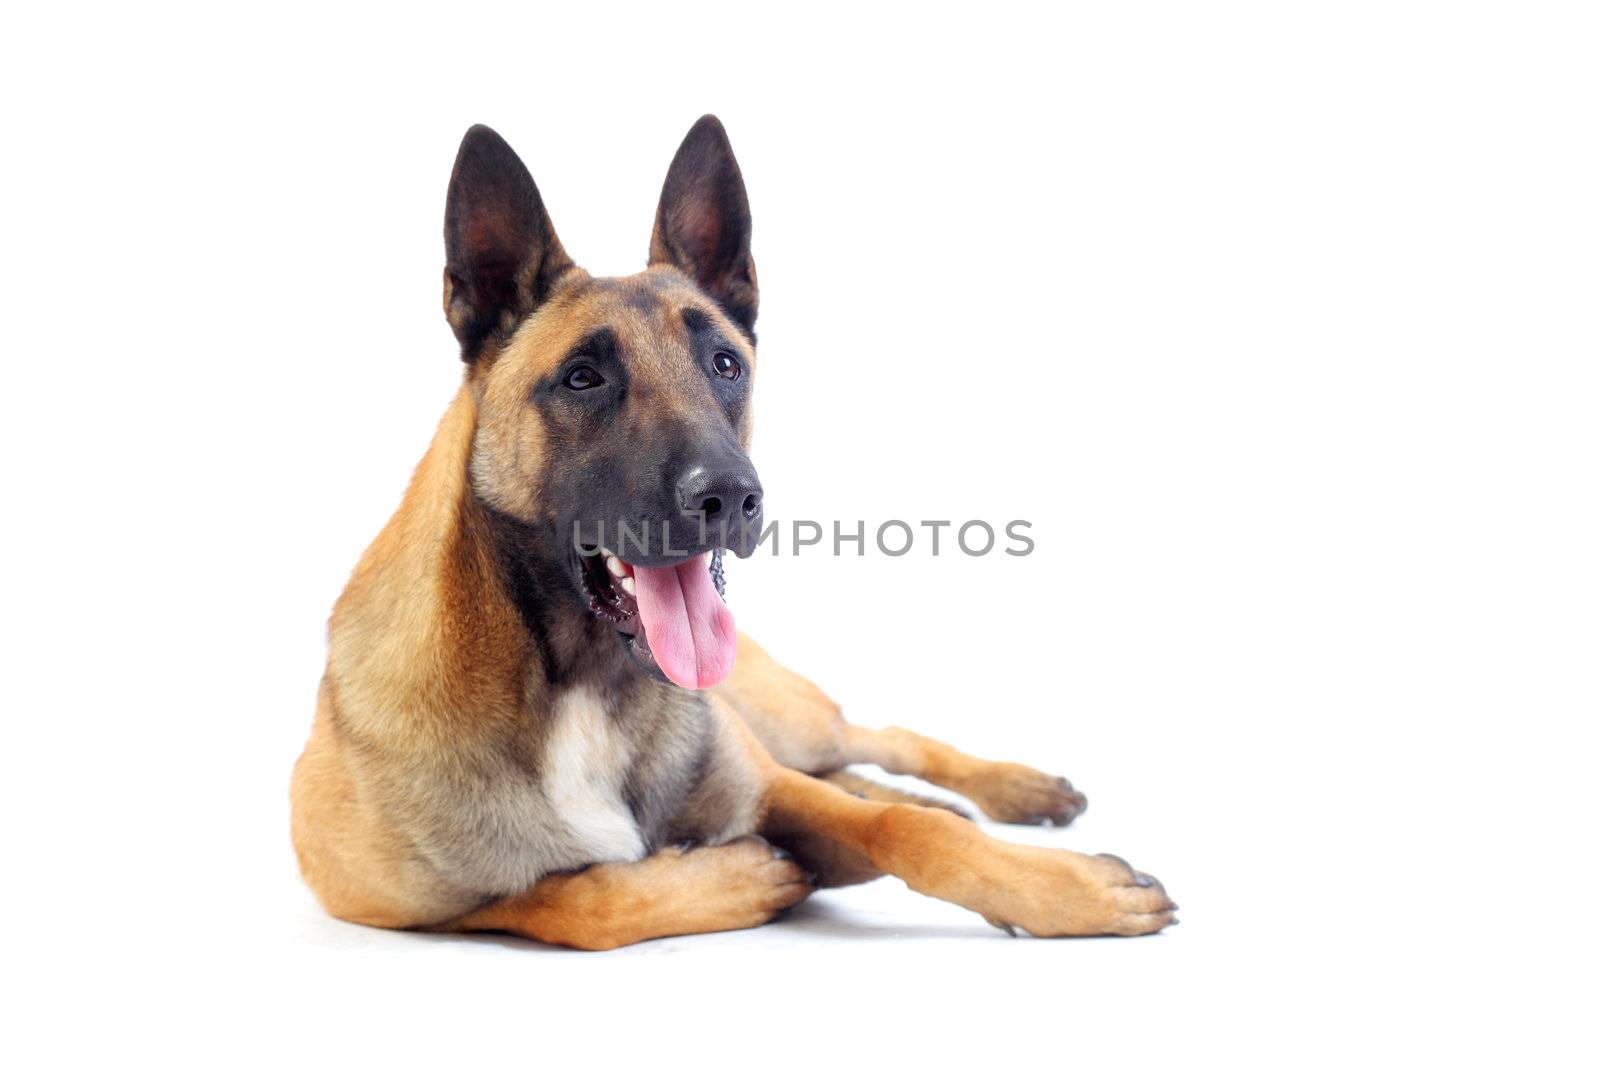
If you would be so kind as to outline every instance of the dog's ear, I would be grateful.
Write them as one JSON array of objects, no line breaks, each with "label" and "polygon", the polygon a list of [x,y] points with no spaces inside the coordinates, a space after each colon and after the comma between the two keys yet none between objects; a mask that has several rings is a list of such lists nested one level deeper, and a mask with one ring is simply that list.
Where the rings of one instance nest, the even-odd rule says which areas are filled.
[{"label": "dog's ear", "polygon": [[649,264],[671,264],[685,273],[718,302],[736,323],[752,336],[758,303],[756,272],[750,252],[751,219],[748,202],[740,171],[724,128],[714,115],[705,115],[692,127],[672,161],[662,192],[651,242]]},{"label": "dog's ear", "polygon": [[507,143],[488,126],[474,125],[464,136],[455,162],[448,191],[444,232],[447,258],[444,282],[445,314],[461,346],[463,360],[475,360],[486,339],[497,332],[508,332],[545,299],[557,278],[574,265],[560,245],[531,174]]}]

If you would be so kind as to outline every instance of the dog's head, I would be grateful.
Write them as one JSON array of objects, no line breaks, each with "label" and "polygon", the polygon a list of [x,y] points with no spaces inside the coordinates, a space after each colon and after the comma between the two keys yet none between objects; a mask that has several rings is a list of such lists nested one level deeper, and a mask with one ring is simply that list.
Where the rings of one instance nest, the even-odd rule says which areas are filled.
[{"label": "dog's head", "polygon": [[560,589],[613,628],[641,666],[691,689],[716,685],[732,670],[734,623],[719,594],[720,548],[749,555],[762,521],[762,488],[748,456],[757,287],[750,247],[750,215],[739,169],[721,123],[708,115],[693,126],[670,166],[656,215],[646,271],[626,278],[592,278],[566,255],[528,170],[502,138],[484,126],[469,129],[458,154],[447,199],[444,304],[477,398],[479,420],[470,461],[473,491],[490,508],[532,532],[571,589]]}]

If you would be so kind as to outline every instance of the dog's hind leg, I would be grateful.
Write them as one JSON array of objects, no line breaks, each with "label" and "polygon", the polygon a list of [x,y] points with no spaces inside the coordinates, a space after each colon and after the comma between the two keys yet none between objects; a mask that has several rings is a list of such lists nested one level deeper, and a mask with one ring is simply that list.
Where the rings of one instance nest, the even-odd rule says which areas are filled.
[{"label": "dog's hind leg", "polygon": [[762,925],[805,898],[814,890],[812,875],[764,840],[752,836],[715,846],[665,849],[637,862],[596,864],[577,872],[547,876],[524,893],[497,901],[434,930],[451,932],[492,931],[509,933],[548,943],[593,950],[611,949],[654,938],[746,928]]},{"label": "dog's hind leg", "polygon": [[1085,809],[1088,800],[1065,779],[1018,763],[993,761],[971,756],[951,746],[897,727],[870,729],[847,723],[837,704],[808,679],[780,665],[750,638],[740,633],[734,672],[715,692],[735,710],[773,758],[786,767],[812,774],[825,774],[855,763],[872,763],[894,773],[913,775],[968,797],[990,818],[1010,823],[1066,825]]}]

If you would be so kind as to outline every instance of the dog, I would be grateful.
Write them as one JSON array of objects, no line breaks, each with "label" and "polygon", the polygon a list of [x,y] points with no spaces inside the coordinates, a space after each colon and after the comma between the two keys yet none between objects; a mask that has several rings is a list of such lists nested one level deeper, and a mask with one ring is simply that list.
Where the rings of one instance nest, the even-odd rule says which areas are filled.
[{"label": "dog", "polygon": [[849,774],[848,765],[868,763],[954,790],[1000,822],[1069,824],[1087,802],[1066,780],[1014,763],[985,761],[904,729],[855,726],[816,685],[783,667],[738,630],[720,594],[721,551],[748,556],[762,521],[762,487],[749,457],[758,293],[746,188],[723,126],[709,114],[692,127],[666,173],[644,272],[623,278],[590,277],[564,251],[530,173],[501,136],[481,125],[466,132],[453,169],[446,201],[444,310],[465,362],[463,380],[392,518],[360,559],[329,620],[328,659],[310,738],[291,779],[292,835],[303,877],[332,916],[378,927],[441,931],[495,931],[582,949],[608,949],[653,938],[760,926],[822,889],[893,874],[914,890],[965,906],[1007,932],[1044,936],[1154,933],[1178,921],[1162,884],[1118,858],[1000,842],[948,806]]}]

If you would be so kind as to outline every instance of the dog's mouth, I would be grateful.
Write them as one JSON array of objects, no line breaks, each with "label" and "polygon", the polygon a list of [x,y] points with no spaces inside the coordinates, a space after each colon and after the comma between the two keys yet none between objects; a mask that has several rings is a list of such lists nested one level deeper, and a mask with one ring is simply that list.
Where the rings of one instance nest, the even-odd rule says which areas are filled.
[{"label": "dog's mouth", "polygon": [[706,552],[666,566],[632,565],[606,549],[590,545],[575,554],[582,587],[589,609],[595,616],[614,627],[642,666],[685,688],[702,689],[720,684],[732,670],[735,650],[735,626],[732,614],[723,601],[720,552]]}]

